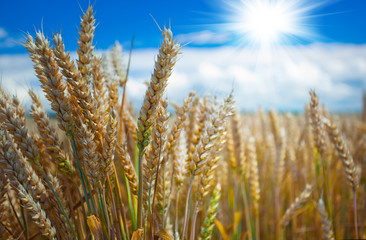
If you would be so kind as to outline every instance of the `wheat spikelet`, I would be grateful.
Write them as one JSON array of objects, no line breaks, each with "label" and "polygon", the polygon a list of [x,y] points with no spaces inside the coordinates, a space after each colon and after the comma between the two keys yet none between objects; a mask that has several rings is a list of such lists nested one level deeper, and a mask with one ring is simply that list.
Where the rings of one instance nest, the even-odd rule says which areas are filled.
[{"label": "wheat spikelet", "polygon": [[189,170],[190,165],[193,159],[194,155],[197,151],[197,147],[202,137],[204,125],[205,120],[207,120],[207,116],[210,116],[207,110],[207,106],[201,103],[200,99],[197,95],[193,100],[191,107],[189,111],[189,120],[186,125],[187,145],[187,149],[186,168],[187,168],[186,172],[188,175],[191,173]]},{"label": "wheat spikelet", "polygon": [[126,77],[125,74],[126,70],[125,69],[125,65],[123,59],[123,52],[122,47],[118,41],[116,41],[111,51],[111,59],[110,59],[116,76],[117,76],[119,84],[122,87],[125,83],[126,79],[124,78]]},{"label": "wheat spikelet", "polygon": [[19,121],[23,125],[25,125],[25,110],[20,104],[19,99],[14,95],[11,100],[10,97],[8,94],[6,94],[2,87],[0,87],[0,94],[1,98],[4,98],[7,102],[11,104],[12,108],[14,108]]},{"label": "wheat spikelet", "polygon": [[174,150],[173,163],[173,171],[174,183],[176,186],[177,190],[179,190],[183,184],[184,183],[185,175],[185,170],[186,170],[183,159],[184,153],[185,153],[183,149],[184,145],[178,142],[178,144],[175,151]]},{"label": "wheat spikelet", "polygon": [[117,81],[116,77],[115,79],[115,74],[112,61],[112,53],[111,51],[107,51],[103,56],[102,61],[102,66],[105,78],[107,83],[111,82],[112,81]]},{"label": "wheat spikelet", "polygon": [[260,196],[260,192],[259,179],[258,168],[257,155],[255,147],[255,140],[252,136],[251,138],[250,136],[249,141],[247,148],[247,152],[248,158],[247,157],[249,167],[250,175],[249,182],[250,180],[250,185],[252,196],[254,200],[254,205],[257,209],[259,205]]},{"label": "wheat spikelet", "polygon": [[324,204],[323,200],[320,198],[318,202],[318,204],[316,204],[316,209],[317,209],[319,214],[320,214],[321,227],[323,234],[322,236],[324,240],[334,240],[334,236],[332,228],[332,224],[329,219]]},{"label": "wheat spikelet", "polygon": [[152,133],[152,138],[151,145],[145,159],[144,168],[144,189],[147,189],[144,193],[144,202],[146,207],[151,199],[149,199],[149,195],[155,191],[151,188],[153,187],[155,181],[158,165],[160,168],[164,165],[163,160],[163,155],[165,148],[165,143],[166,135],[165,137],[167,126],[166,128],[166,123],[169,117],[166,111],[167,105],[167,100],[162,100],[156,111],[155,124]]},{"label": "wheat spikelet", "polygon": [[200,239],[205,240],[207,240],[211,239],[214,226],[214,220],[215,220],[219,205],[219,203],[221,196],[221,185],[217,184],[213,192],[213,195],[210,201],[209,207],[207,211],[205,219],[202,226],[200,235]]},{"label": "wheat spikelet", "polygon": [[234,148],[234,143],[231,128],[230,124],[228,124],[227,127],[227,131],[226,138],[227,136],[226,143],[226,149],[228,157],[228,161],[230,164],[231,168],[235,170],[237,167],[237,162],[235,157]]},{"label": "wheat spikelet", "polygon": [[33,138],[30,135],[25,125],[24,121],[19,120],[17,116],[16,111],[7,98],[0,98],[0,120],[3,124],[3,126],[7,131],[13,135],[15,141],[26,156],[31,162],[38,164],[39,158],[39,149],[37,148]]},{"label": "wheat spikelet", "polygon": [[231,118],[231,132],[233,140],[234,146],[234,154],[236,161],[236,166],[241,167],[243,159],[243,152],[241,151],[242,149],[242,144],[240,126],[239,113],[237,112],[235,112]]},{"label": "wheat spikelet", "polygon": [[[26,127],[21,125],[22,122],[16,118],[15,110],[11,108],[4,98],[0,102],[0,119],[4,122],[3,127],[8,130],[3,131],[5,135],[5,139],[13,146],[3,144],[4,154],[10,149],[15,152],[10,156],[4,156],[4,159],[14,176],[23,184],[28,184],[23,186],[33,195],[31,196],[37,199],[42,196],[41,201],[42,206],[46,209],[52,207],[58,222],[61,222],[61,217],[62,215],[61,210],[53,194],[48,194],[48,198],[45,198],[46,190],[51,191],[49,186],[44,186],[40,181],[38,175],[46,178],[44,170],[39,161],[40,152],[37,146],[36,146],[34,138],[29,134]],[[16,170],[25,169],[27,173],[24,175],[17,175]],[[18,158],[18,163],[22,163],[23,166],[12,165],[16,163],[8,162]],[[26,157],[32,164],[34,168],[27,163],[24,157]],[[29,184],[23,177],[30,177]],[[11,133],[12,137],[8,134]],[[33,188],[32,192],[30,188]]]},{"label": "wheat spikelet", "polygon": [[150,83],[148,88],[145,94],[144,100],[140,112],[137,125],[138,127],[137,131],[138,145],[140,151],[144,151],[150,140],[150,129],[153,122],[153,118],[155,110],[167,85],[167,81],[170,76],[172,72],[172,69],[176,62],[176,58],[178,54],[180,49],[180,45],[173,40],[173,36],[171,30],[165,28],[162,32],[164,39],[162,46],[160,47],[156,62],[155,63],[154,73],[152,74]]},{"label": "wheat spikelet", "polygon": [[312,190],[312,186],[310,185],[306,185],[305,189],[295,200],[288,208],[283,216],[281,220],[281,225],[284,226],[288,225],[288,224],[293,216],[295,215],[297,211],[301,208],[309,201],[311,194]]},{"label": "wheat spikelet", "polygon": [[126,139],[127,137],[127,136],[131,136],[133,140],[133,144],[134,143],[137,141],[136,128],[137,128],[136,123],[131,114],[130,111],[126,110],[125,109],[123,116],[122,120],[123,120],[124,125],[126,129]]},{"label": "wheat spikelet", "polygon": [[168,155],[172,154],[179,138],[185,121],[186,121],[187,113],[189,109],[190,104],[195,95],[192,91],[184,101],[182,107],[177,109],[176,114],[176,120],[174,124],[168,137],[167,147]]},{"label": "wheat spikelet", "polygon": [[324,126],[321,120],[321,118],[319,108],[319,101],[315,91],[311,90],[310,92],[311,100],[310,104],[311,122],[313,129],[313,131],[314,143],[322,157],[324,156],[326,150],[325,141],[325,137]]},{"label": "wheat spikelet", "polygon": [[356,191],[359,185],[360,176],[357,173],[353,158],[349,151],[348,147],[340,133],[336,125],[331,122],[327,119],[326,118],[322,118],[322,122],[327,128],[330,138],[336,149],[339,157],[343,164],[347,179],[353,190]]},{"label": "wheat spikelet", "polygon": [[18,98],[14,95],[13,95],[12,99],[12,103],[16,111],[17,117],[18,115],[19,121],[22,123],[20,124],[25,124],[25,109],[21,106]]},{"label": "wheat spikelet", "polygon": [[279,124],[278,115],[276,111],[270,109],[269,114],[270,121],[272,133],[273,134],[276,145],[277,147],[280,143],[279,144],[280,139],[280,128]]},{"label": "wheat spikelet", "polygon": [[57,33],[53,35],[53,41],[54,45],[53,52],[56,58],[56,61],[61,70],[61,72],[65,78],[66,82],[68,83],[67,87],[69,94],[78,97],[78,92],[77,91],[76,93],[77,85],[81,84],[81,75],[78,71],[74,61],[71,60],[70,53],[65,51],[65,48],[63,40],[61,34]]},{"label": "wheat spikelet", "polygon": [[48,116],[47,116],[43,107],[39,99],[35,93],[30,89],[29,94],[33,101],[30,114],[36,122],[38,130],[40,133],[42,142],[44,143],[47,152],[50,156],[52,160],[57,162],[57,166],[62,172],[66,173],[70,176],[74,175],[75,170],[73,166],[68,157],[67,153],[63,151],[60,147],[60,143],[57,135],[56,134],[56,129],[51,126]]},{"label": "wheat spikelet", "polygon": [[43,209],[48,210],[53,213],[52,215],[54,220],[61,226],[64,226],[62,219],[61,211],[54,197],[50,192],[49,188],[44,185],[28,162],[25,159],[23,155],[19,150],[9,133],[6,130],[1,132],[2,135],[0,145],[1,152],[0,153],[0,162],[4,168],[5,172],[10,175],[10,182],[14,185],[21,184],[31,196],[31,197],[37,201],[39,201]]},{"label": "wheat spikelet", "polygon": [[197,145],[200,140],[205,124],[210,120],[209,118],[214,112],[214,108],[217,104],[213,102],[213,100],[210,95],[206,95],[203,99],[202,101],[200,98],[199,105],[197,116],[197,127],[194,129],[193,142],[194,145]]},{"label": "wheat spikelet", "polygon": [[[223,143],[226,137],[226,124],[227,118],[233,114],[233,96],[230,94],[228,98],[226,98],[223,104],[216,111],[210,120],[213,128],[210,131],[208,135],[213,146],[212,150],[208,156],[208,160],[206,161],[206,165],[203,170],[203,174],[201,176],[198,189],[197,201],[200,202],[202,201],[204,196],[207,195],[209,190],[212,186],[212,181],[214,177],[214,171],[217,166],[217,162],[219,158],[219,154],[223,147]],[[207,145],[205,149],[210,149]]]},{"label": "wheat spikelet", "polygon": [[[193,141],[194,141],[195,129],[197,128],[196,123],[197,125],[197,113],[200,100],[200,99],[197,95],[192,101],[191,105],[189,109],[188,114],[189,117],[187,122],[185,125],[185,130],[187,137],[187,154],[188,156],[193,154],[194,150]],[[193,150],[192,148],[193,146]]]},{"label": "wheat spikelet", "polygon": [[142,107],[141,107],[137,123],[137,146],[139,150],[139,176],[138,199],[138,214],[137,216],[138,228],[142,228],[142,211],[144,190],[143,181],[143,164],[142,159],[150,140],[151,127],[154,120],[155,111],[166,88],[168,79],[172,73],[172,69],[176,62],[177,56],[181,47],[173,38],[172,30],[163,28],[162,33],[164,40],[159,50],[159,53],[155,62],[154,72],[151,77],[151,80],[145,94]]},{"label": "wheat spikelet", "polygon": [[[89,84],[90,77],[92,73],[88,70],[87,76],[77,70],[75,64],[71,61],[69,53],[65,52],[65,48],[60,34],[56,34],[53,36],[53,40],[55,47],[53,51],[56,57],[57,65],[62,68],[61,73],[65,76],[67,83],[68,91],[70,94],[70,101],[72,105],[72,113],[78,126],[82,123],[87,123],[90,129],[94,132],[104,127],[103,123],[105,122],[104,119],[98,118],[97,114],[99,109],[97,107],[98,104],[96,98],[93,98]],[[91,60],[87,60],[88,64],[84,65],[81,65],[85,68],[91,69],[91,63],[94,58],[93,56],[90,56]],[[96,70],[95,65],[93,69],[94,77],[101,78],[100,74]],[[96,141],[98,141],[101,133],[97,132],[98,135],[95,136]],[[100,78],[95,80],[100,81]],[[82,63],[78,62],[80,66],[80,64]]]},{"label": "wheat spikelet", "polygon": [[66,132],[72,132],[74,129],[74,124],[71,113],[71,107],[70,102],[68,98],[65,93],[66,86],[62,80],[62,76],[59,70],[54,54],[49,46],[49,41],[45,39],[45,38],[41,32],[37,32],[36,43],[33,39],[28,33],[27,38],[26,46],[28,51],[36,64],[34,66],[37,76],[42,84],[42,88],[46,94],[47,99],[51,102],[51,108],[56,112],[56,117],[59,121],[60,128]]},{"label": "wheat spikelet", "polygon": [[52,225],[46,214],[38,202],[37,203],[34,199],[20,183],[18,183],[17,188],[17,193],[23,205],[30,213],[32,217],[32,219],[36,224],[39,228],[44,236],[49,238],[50,239],[55,239],[56,231],[55,229]]},{"label": "wheat spikelet", "polygon": [[24,157],[20,151],[10,135],[6,130],[2,130],[0,140],[0,162],[5,172],[8,176],[10,181],[15,184],[14,181],[16,181],[23,185],[32,196],[35,199],[41,202],[42,206],[46,209],[50,208],[47,200],[47,196],[45,187],[29,163]]},{"label": "wheat spikelet", "polygon": [[117,137],[117,122],[115,113],[114,109],[111,109],[108,123],[105,137],[104,142],[104,144],[101,157],[102,159],[102,169],[99,170],[102,178],[104,178],[107,173],[111,171],[111,165],[114,159],[115,145],[116,147]]},{"label": "wheat spikelet", "polygon": [[92,85],[94,101],[95,110],[94,114],[96,119],[96,126],[95,133],[103,139],[105,136],[106,119],[108,118],[109,108],[107,104],[107,90],[105,85],[106,83],[102,66],[101,65],[102,60],[98,57],[94,56],[91,63],[93,80]]},{"label": "wheat spikelet", "polygon": [[164,218],[167,208],[167,202],[169,195],[168,189],[170,189],[170,182],[167,176],[170,172],[166,170],[170,168],[168,168],[165,163],[162,163],[160,167],[160,168],[157,179],[156,191],[155,193],[157,202],[155,207],[157,211],[156,216],[161,229],[164,229]]},{"label": "wheat spikelet", "polygon": [[163,223],[166,207],[166,193],[169,188],[168,183],[168,179],[165,178],[166,170],[166,157],[162,154],[165,152],[166,134],[167,126],[166,128],[166,123],[170,115],[167,112],[167,100],[160,102],[160,107],[158,107],[156,114],[156,118],[153,133],[152,141],[151,145],[151,149],[155,149],[158,151],[153,154],[154,162],[156,162],[158,168],[155,173],[152,173],[153,176],[157,174],[155,182],[156,187],[156,191],[154,191],[154,196],[156,196],[157,204],[156,203],[157,214],[161,229],[163,227]]},{"label": "wheat spikelet", "polygon": [[94,188],[98,183],[101,178],[101,174],[103,167],[100,154],[96,151],[97,147],[93,139],[93,134],[85,124],[82,124],[79,130],[78,139],[79,137],[80,147],[79,154],[81,158],[81,162],[85,165],[86,172],[90,182]]},{"label": "wheat spikelet", "polygon": [[281,128],[279,131],[278,141],[278,147],[276,153],[275,172],[276,182],[279,187],[280,185],[280,184],[283,179],[285,168],[285,163],[287,148],[286,143],[287,145],[286,137],[284,129]]},{"label": "wheat spikelet", "polygon": [[109,111],[110,109],[111,108],[118,109],[118,101],[119,97],[118,92],[118,82],[116,81],[111,81],[107,83],[108,95],[108,105],[110,107],[106,110]]},{"label": "wheat spikelet", "polygon": [[127,152],[127,146],[125,145],[117,144],[117,155],[122,164],[122,166],[126,175],[128,181],[131,189],[131,192],[135,195],[137,195],[138,187],[138,181],[137,176],[129,155]]},{"label": "wheat spikelet", "polygon": [[218,157],[214,155],[218,153],[222,148],[222,143],[225,138],[226,122],[226,118],[232,114],[232,93],[221,106],[209,115],[206,125],[202,129],[203,134],[198,136],[200,136],[197,148],[194,148],[193,156],[189,155],[187,161],[188,165],[186,166],[188,174],[190,177],[190,184],[186,199],[186,206],[185,211],[183,233],[182,231],[183,240],[186,233],[188,224],[188,218],[189,202],[195,177],[200,176],[197,186],[198,190],[196,196],[195,207],[192,221],[191,238],[194,238],[196,221],[204,196],[207,194],[212,185],[212,180]]},{"label": "wheat spikelet", "polygon": [[209,171],[216,163],[216,158],[212,158],[211,161],[207,161],[210,156],[210,153],[213,148],[215,149],[214,153],[221,150],[223,141],[225,136],[225,130],[226,118],[232,114],[232,103],[233,105],[232,95],[230,95],[220,107],[214,112],[209,115],[206,125],[203,127],[201,136],[199,139],[198,146],[194,149],[195,151],[192,156],[188,156],[187,165],[187,171],[191,176],[200,175],[206,163],[208,164]]},{"label": "wheat spikelet", "polygon": [[95,27],[95,21],[93,11],[93,6],[89,6],[81,19],[81,26],[79,30],[79,36],[78,43],[79,47],[77,51],[79,58],[77,62],[79,71],[80,71],[83,80],[88,84],[90,83],[91,71],[91,64],[93,56],[93,52],[94,48],[92,44],[93,42]]}]

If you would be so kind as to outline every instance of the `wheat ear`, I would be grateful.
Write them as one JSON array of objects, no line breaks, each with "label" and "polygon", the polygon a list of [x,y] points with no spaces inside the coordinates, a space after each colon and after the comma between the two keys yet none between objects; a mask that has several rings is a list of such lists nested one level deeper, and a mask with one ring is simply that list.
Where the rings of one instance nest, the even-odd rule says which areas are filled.
[{"label": "wheat ear", "polygon": [[188,219],[189,201],[191,193],[193,180],[196,175],[201,176],[198,187],[197,198],[192,222],[191,239],[194,238],[195,230],[195,222],[204,197],[207,195],[209,190],[212,186],[212,179],[214,176],[214,170],[217,166],[218,154],[221,150],[223,146],[223,142],[225,138],[226,130],[226,119],[233,114],[233,96],[231,93],[228,98],[226,98],[223,104],[215,111],[211,115],[208,120],[209,125],[203,128],[204,132],[191,162],[190,161],[189,169],[191,178],[190,187],[187,195],[185,215],[182,236],[183,240],[187,229]]},{"label": "wheat ear", "polygon": [[89,6],[85,13],[83,15],[81,19],[81,25],[79,31],[79,36],[78,43],[79,47],[77,53],[79,57],[77,62],[79,71],[80,71],[83,81],[90,85],[91,69],[91,64],[93,56],[93,52],[94,48],[93,43],[95,27],[95,22],[93,10],[93,6]]},{"label": "wheat ear", "polygon": [[250,179],[249,177],[251,191],[254,202],[254,208],[258,211],[260,196],[259,175],[258,171],[258,167],[257,154],[255,146],[255,139],[252,137],[250,137],[247,149],[249,170],[250,172]]},{"label": "wheat ear", "polygon": [[36,146],[35,142],[33,138],[29,133],[25,125],[24,121],[21,121],[17,116],[16,111],[7,98],[0,98],[0,120],[3,124],[3,126],[6,130],[14,136],[14,140],[25,155],[32,163],[39,164],[39,150]]},{"label": "wheat ear", "polygon": [[336,125],[332,123],[327,119],[323,118],[323,122],[327,129],[331,140],[335,147],[339,157],[342,162],[346,175],[348,181],[353,191],[353,198],[354,216],[354,220],[356,240],[358,238],[357,203],[357,188],[359,187],[360,177],[360,173],[355,166],[353,158],[349,151],[348,147],[340,133]]},{"label": "wheat ear", "polygon": [[321,118],[319,108],[319,101],[315,91],[311,90],[310,93],[311,98],[310,107],[311,119],[311,123],[313,127],[313,135],[315,144],[322,158],[323,158],[326,150],[325,141],[325,137],[324,126],[321,120]]},{"label": "wheat ear", "polygon": [[165,195],[167,188],[166,184],[168,180],[165,177],[166,156],[165,158],[163,154],[165,152],[166,142],[166,134],[167,128],[166,123],[169,118],[169,114],[167,112],[167,107],[168,103],[167,100],[162,100],[156,114],[156,118],[153,135],[152,148],[158,151],[154,154],[156,159],[157,165],[155,183],[155,187],[152,207],[154,212],[155,205],[154,204],[155,197],[157,201],[156,206],[157,213],[156,214],[159,224],[162,229],[164,228],[164,218],[166,207],[166,200]]},{"label": "wheat ear", "polygon": [[202,226],[200,235],[200,239],[204,240],[208,240],[211,239],[213,230],[214,228],[214,222],[216,218],[217,213],[221,196],[221,185],[217,184],[213,192],[213,195],[210,201],[209,207],[207,211],[205,219]]},{"label": "wheat ear", "polygon": [[328,215],[325,208],[323,200],[320,198],[317,205],[316,204],[316,209],[317,209],[319,214],[320,214],[321,227],[323,234],[322,236],[324,240],[334,240],[334,234],[332,228],[332,224],[329,219]]},{"label": "wheat ear", "polygon": [[117,123],[116,114],[114,109],[111,109],[106,132],[104,141],[104,145],[101,158],[102,158],[102,168],[100,171],[101,176],[104,178],[109,171],[110,173],[112,163],[114,160],[114,156],[117,139]]},{"label": "wheat ear", "polygon": [[66,85],[62,80],[62,75],[59,71],[55,56],[52,50],[49,45],[49,42],[40,31],[35,34],[37,35],[35,42],[32,37],[28,34],[28,39],[26,44],[28,52],[32,53],[31,54],[31,58],[36,59],[34,67],[43,89],[46,94],[47,99],[51,102],[51,108],[55,111],[57,120],[58,119],[60,128],[67,133],[74,132],[74,122],[71,113],[71,107],[69,98],[65,94]]},{"label": "wheat ear", "polygon": [[360,176],[357,173],[356,169],[352,155],[351,155],[348,147],[339,131],[337,126],[328,119],[324,118],[322,118],[322,123],[326,126],[331,141],[335,147],[339,157],[343,164],[347,179],[349,183],[353,190],[357,190],[357,189],[359,185],[359,180]]},{"label": "wheat ear", "polygon": [[111,54],[111,62],[116,76],[117,76],[119,84],[122,87],[124,84],[126,80],[125,78],[126,72],[125,65],[123,59],[123,51],[122,47],[118,41],[116,41],[116,42],[112,49]]},{"label": "wheat ear", "polygon": [[301,208],[309,201],[311,194],[312,190],[312,186],[310,185],[306,185],[305,189],[295,200],[289,207],[286,211],[281,220],[281,225],[284,226],[288,225],[288,224],[293,216],[297,213],[297,211]]},{"label": "wheat ear", "polygon": [[46,148],[46,152],[51,156],[52,161],[56,162],[57,166],[61,172],[67,173],[70,177],[74,175],[75,171],[73,166],[68,157],[67,153],[63,151],[60,147],[60,143],[55,128],[51,126],[50,121],[39,99],[35,93],[31,90],[29,90],[29,94],[33,101],[30,113],[37,125],[38,130],[41,136],[41,139]]},{"label": "wheat ear", "polygon": [[177,109],[176,116],[176,120],[174,124],[168,137],[167,149],[168,155],[168,156],[172,154],[180,136],[180,134],[182,130],[186,119],[190,104],[195,95],[192,91],[185,100],[184,99],[183,106]]},{"label": "wheat ear", "polygon": [[121,144],[117,144],[117,155],[121,163],[124,170],[124,172],[129,183],[130,189],[131,187],[131,192],[135,195],[137,195],[138,189],[138,181],[136,173],[134,167],[132,163],[129,155],[127,152],[127,148],[126,144],[122,145]]},{"label": "wheat ear", "polygon": [[231,131],[234,147],[234,153],[236,164],[234,164],[240,168],[244,168],[246,166],[241,166],[243,162],[243,158],[242,145],[241,133],[240,124],[239,120],[240,116],[238,112],[235,112],[230,119],[231,125]]},{"label": "wheat ear", "polygon": [[19,150],[13,139],[10,135],[7,130],[2,130],[0,140],[0,163],[3,168],[5,173],[8,174],[9,180],[13,185],[17,181],[16,185],[19,183],[23,185],[32,196],[36,200],[41,202],[43,208],[47,209],[50,207],[49,202],[47,199],[46,188],[33,169],[30,164]]},{"label": "wheat ear", "polygon": [[167,128],[166,125],[166,121],[168,120],[168,116],[166,112],[167,105],[167,101],[161,101],[161,102],[156,111],[155,124],[152,132],[151,145],[150,149],[146,155],[144,167],[144,187],[146,190],[144,193],[144,205],[147,206],[151,204],[151,199],[148,198],[151,196],[155,196],[155,191],[153,187],[153,183],[158,184],[156,181],[157,178],[156,175],[161,163],[162,163],[165,144],[165,138]]},{"label": "wheat ear", "polygon": [[49,238],[50,239],[55,239],[56,231],[55,229],[52,225],[46,214],[38,202],[37,203],[34,199],[20,183],[18,183],[17,188],[18,197],[19,197],[23,205],[30,213],[32,217],[33,222],[34,221],[41,231],[43,236],[45,236]]},{"label": "wheat ear", "polygon": [[138,211],[137,220],[138,228],[142,228],[142,217],[143,196],[144,192],[143,187],[143,156],[146,148],[150,141],[150,134],[153,121],[153,116],[164,91],[167,85],[167,81],[172,72],[172,69],[176,62],[180,47],[173,38],[173,35],[170,29],[165,28],[162,32],[164,39],[163,43],[159,50],[159,54],[155,63],[154,73],[152,74],[150,83],[145,95],[142,107],[141,108],[138,120],[137,136],[139,152],[139,178],[138,201]]}]

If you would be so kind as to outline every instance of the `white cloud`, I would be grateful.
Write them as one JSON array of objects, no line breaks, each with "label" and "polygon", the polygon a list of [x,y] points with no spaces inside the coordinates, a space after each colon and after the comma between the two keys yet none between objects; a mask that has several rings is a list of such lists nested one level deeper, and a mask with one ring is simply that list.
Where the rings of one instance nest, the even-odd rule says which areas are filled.
[{"label": "white cloud", "polygon": [[10,36],[9,34],[4,28],[0,27],[0,48],[9,48],[17,46],[19,46],[19,44],[18,43],[23,41],[25,39],[19,38],[15,38],[14,36]]},{"label": "white cloud", "polygon": [[8,34],[7,33],[5,29],[0,27],[0,39],[7,37]]},{"label": "white cloud", "polygon": [[216,33],[206,30],[205,31],[195,32],[184,34],[177,35],[177,39],[181,42],[186,43],[190,43],[193,45],[217,44],[222,44],[227,42],[231,39],[231,35],[227,33]]},{"label": "white cloud", "polygon": [[[325,103],[328,109],[335,111],[360,111],[362,107],[362,95],[366,87],[366,45],[324,44],[315,44],[306,46],[295,46],[280,50],[272,57],[272,61],[260,62],[255,50],[226,47],[208,48],[183,48],[181,56],[168,83],[167,93],[168,99],[180,104],[192,89],[196,90],[200,95],[210,92],[221,96],[227,95],[233,88],[238,108],[245,110],[255,110],[260,105],[266,109],[275,108],[282,110],[291,110],[302,111],[305,104],[309,99],[308,89],[315,89],[319,95],[321,103]],[[24,103],[30,103],[26,91],[31,86],[41,93],[38,82],[33,72],[32,65],[27,54],[22,55],[0,55],[0,72],[3,86],[9,91],[17,94]],[[127,90],[127,96],[134,104],[136,108],[140,108],[146,88],[144,82],[148,81],[153,70],[155,54],[159,51],[156,49],[135,49],[132,56],[130,77]]]},{"label": "white cloud", "polygon": [[[168,96],[176,102],[181,102],[192,88],[202,94],[209,92],[220,95],[227,94],[233,89],[236,97],[238,107],[247,110],[254,110],[260,105],[267,109],[276,108],[283,110],[291,110],[302,111],[309,98],[308,90],[312,89],[316,90],[320,97],[321,102],[326,104],[329,109],[336,111],[360,111],[362,106],[362,95],[366,87],[366,45],[326,44],[314,44],[306,46],[294,46],[283,49],[279,49],[269,62],[261,60],[256,51],[249,49],[240,49],[229,47],[205,48],[183,48],[181,58],[176,65],[169,84],[176,87],[168,87]],[[142,66],[134,73],[146,81],[149,77],[153,67],[152,60],[157,51],[139,49],[135,51],[132,60],[134,66]]]}]

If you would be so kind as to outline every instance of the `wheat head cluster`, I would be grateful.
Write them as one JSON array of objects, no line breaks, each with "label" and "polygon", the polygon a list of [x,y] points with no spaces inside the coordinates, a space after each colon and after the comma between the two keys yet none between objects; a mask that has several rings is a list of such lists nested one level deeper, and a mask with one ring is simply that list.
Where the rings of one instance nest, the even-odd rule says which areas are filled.
[{"label": "wheat head cluster", "polygon": [[[321,106],[315,91],[310,90],[309,103],[304,103],[304,114],[280,114],[273,110],[266,113],[261,109],[252,114],[241,114],[235,107],[232,92],[221,100],[208,94],[204,96],[191,92],[181,104],[170,103],[164,93],[182,48],[174,38],[170,27],[161,29],[162,42],[152,67],[151,77],[139,112],[135,112],[126,95],[129,65],[119,43],[101,57],[94,50],[93,40],[96,23],[91,5],[82,16],[79,31],[77,57],[72,60],[60,33],[54,33],[51,39],[38,30],[33,36],[27,33],[24,45],[28,51],[38,79],[55,117],[50,118],[35,91],[29,90],[32,103],[29,116],[16,96],[11,96],[0,87],[0,239],[94,239],[98,240],[179,239],[238,239],[323,239],[366,238],[365,179],[361,173],[365,166],[366,142],[366,115],[335,115],[328,112],[325,106]],[[167,110],[169,103],[176,109],[171,116]]]}]

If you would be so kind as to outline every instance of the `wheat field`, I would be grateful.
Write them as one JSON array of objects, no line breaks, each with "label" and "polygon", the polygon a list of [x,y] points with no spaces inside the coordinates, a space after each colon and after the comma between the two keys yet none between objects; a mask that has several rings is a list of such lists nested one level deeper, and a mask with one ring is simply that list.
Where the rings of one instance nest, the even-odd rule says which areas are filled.
[{"label": "wheat field", "polygon": [[93,40],[95,27],[93,8],[91,5],[82,17],[79,31],[77,59],[72,59],[59,32],[48,38],[40,31],[27,35],[23,46],[28,50],[37,77],[45,95],[51,106],[55,119],[48,116],[40,99],[33,90],[29,90],[32,104],[29,116],[18,99],[1,89],[0,110],[0,239],[122,239],[126,240],[149,239],[224,239],[327,239],[366,238],[365,198],[366,180],[364,176],[366,145],[366,111],[361,115],[336,115],[328,112],[314,90],[309,90],[308,103],[304,102],[304,114],[279,113],[272,109],[267,113],[260,109],[252,114],[241,114],[234,102],[246,100],[234,98],[232,92],[222,99],[208,94],[202,97],[192,91],[180,105],[174,104],[175,112],[170,114],[167,109],[170,103],[164,93],[182,48],[174,38],[171,28],[161,28],[162,40],[145,93],[141,93],[143,104],[137,113],[125,93],[128,80],[129,64],[125,64],[128,54],[123,52],[118,44],[102,56],[95,53]]}]

